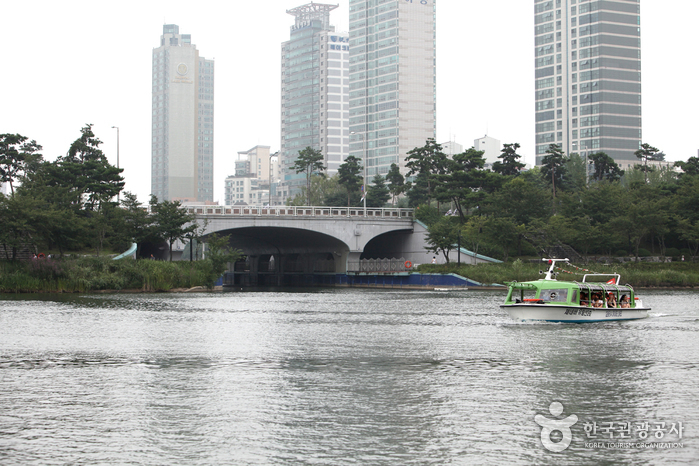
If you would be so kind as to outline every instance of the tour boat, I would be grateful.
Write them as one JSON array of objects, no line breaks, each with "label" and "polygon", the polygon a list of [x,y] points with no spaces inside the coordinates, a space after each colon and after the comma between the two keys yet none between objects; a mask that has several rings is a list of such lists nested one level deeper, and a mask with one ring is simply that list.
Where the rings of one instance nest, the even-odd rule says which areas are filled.
[{"label": "tour boat", "polygon": [[[629,285],[619,285],[620,274],[586,274],[581,281],[559,281],[555,272],[556,264],[560,262],[569,263],[568,259],[541,259],[550,265],[545,278],[534,281],[508,283],[508,292],[505,303],[501,305],[514,319],[523,320],[576,323],[642,319],[648,317],[649,307],[645,307],[641,299],[635,296],[633,288]],[[606,277],[611,279],[598,281],[600,277]]]}]

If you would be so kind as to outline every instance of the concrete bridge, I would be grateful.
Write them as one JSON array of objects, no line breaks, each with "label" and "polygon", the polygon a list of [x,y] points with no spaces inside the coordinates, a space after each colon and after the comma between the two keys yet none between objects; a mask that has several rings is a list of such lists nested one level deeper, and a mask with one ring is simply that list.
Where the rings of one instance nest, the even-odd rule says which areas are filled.
[{"label": "concrete bridge", "polygon": [[[187,206],[188,211],[195,215],[199,224],[207,223],[205,234],[229,235],[230,247],[241,250],[247,258],[246,264],[236,264],[236,272],[277,276],[265,283],[279,283],[282,275],[292,273],[302,274],[325,273],[342,274],[359,270],[360,259],[393,258],[401,260],[397,271],[405,271],[405,260],[415,264],[431,262],[433,254],[427,252],[425,238],[427,230],[423,224],[413,220],[413,209],[387,208],[367,208],[287,206],[276,207],[224,206]],[[467,263],[490,262],[494,260],[462,250],[461,261]],[[439,262],[443,262],[443,258],[438,256]],[[453,256],[456,261],[456,251]]]}]

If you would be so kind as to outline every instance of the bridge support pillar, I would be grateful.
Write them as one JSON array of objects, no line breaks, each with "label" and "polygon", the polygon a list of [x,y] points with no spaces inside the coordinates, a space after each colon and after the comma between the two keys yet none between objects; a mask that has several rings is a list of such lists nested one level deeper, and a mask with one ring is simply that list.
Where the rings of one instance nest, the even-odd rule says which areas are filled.
[{"label": "bridge support pillar", "polygon": [[348,259],[350,252],[349,250],[343,250],[340,252],[334,252],[335,258],[334,256],[335,262],[334,260],[335,266],[335,274],[343,274],[347,273],[347,269]]},{"label": "bridge support pillar", "polygon": [[275,276],[276,278],[276,286],[281,286],[284,284],[283,280],[285,265],[286,267],[286,255],[279,254],[277,263]]},{"label": "bridge support pillar", "polygon": [[343,273],[347,273],[350,268],[350,264],[359,264],[360,259],[362,252],[363,251],[347,251],[347,259],[345,263],[345,269]]}]

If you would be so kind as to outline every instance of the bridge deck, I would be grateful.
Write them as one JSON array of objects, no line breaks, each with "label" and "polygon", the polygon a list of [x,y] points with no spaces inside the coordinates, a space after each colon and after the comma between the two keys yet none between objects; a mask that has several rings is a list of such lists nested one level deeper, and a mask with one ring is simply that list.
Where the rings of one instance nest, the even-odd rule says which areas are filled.
[{"label": "bridge deck", "polygon": [[338,207],[293,206],[265,207],[241,206],[186,206],[187,210],[190,214],[201,215],[213,215],[246,217],[250,216],[261,217],[319,217],[323,218],[342,217],[346,218],[359,217],[404,220],[413,218],[413,209],[391,208],[386,208]]}]

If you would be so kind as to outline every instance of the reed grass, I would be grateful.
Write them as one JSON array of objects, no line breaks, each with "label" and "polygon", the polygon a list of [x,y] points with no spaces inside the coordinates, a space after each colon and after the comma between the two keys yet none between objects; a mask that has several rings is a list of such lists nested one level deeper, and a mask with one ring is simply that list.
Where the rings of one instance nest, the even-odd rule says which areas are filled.
[{"label": "reed grass", "polygon": [[87,257],[75,259],[44,259],[20,262],[0,262],[0,293],[65,293],[133,289],[145,291],[167,291],[177,288],[186,288],[211,285],[211,264],[207,261],[188,262],[184,261],[170,262],[146,260],[126,260],[114,261],[108,258]]}]

